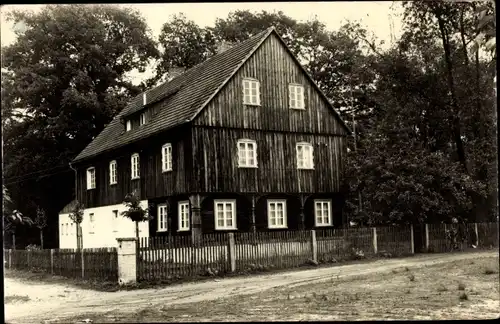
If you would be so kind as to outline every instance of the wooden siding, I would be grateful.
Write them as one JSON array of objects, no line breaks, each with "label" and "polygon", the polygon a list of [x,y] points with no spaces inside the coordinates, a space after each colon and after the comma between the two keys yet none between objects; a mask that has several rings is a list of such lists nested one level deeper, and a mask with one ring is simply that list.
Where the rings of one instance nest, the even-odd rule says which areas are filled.
[{"label": "wooden siding", "polygon": [[[248,60],[199,115],[194,121],[195,125],[242,128],[325,134],[346,134],[345,130],[334,113],[309,80],[300,67],[296,63],[277,37],[272,34]],[[260,81],[261,106],[243,105],[242,81],[244,77],[256,78]],[[304,86],[305,110],[289,109],[289,102],[288,87],[290,83],[300,84]]]},{"label": "wooden siding", "polygon": [[[193,155],[193,167],[196,175],[191,179],[191,190],[196,192],[277,193],[324,193],[340,191],[342,168],[342,161],[345,149],[345,137],[340,136],[318,135],[250,130],[198,127],[194,127],[192,131]],[[239,168],[237,156],[237,139],[251,139],[257,141],[257,168]],[[296,166],[296,142],[310,142],[314,148],[314,170],[298,170]]]},{"label": "wooden siding", "polygon": [[[122,203],[126,194],[136,190],[142,199],[149,199],[174,195],[188,192],[188,183],[191,161],[190,135],[186,128],[165,133],[131,145],[111,153],[100,155],[97,159],[78,166],[77,173],[78,199],[88,208],[103,206]],[[173,171],[162,172],[161,159],[161,147],[167,143],[172,143]],[[131,180],[131,156],[134,152],[140,154],[140,179]],[[86,169],[91,166],[96,168],[96,189],[87,190],[86,179]],[[109,163],[112,159],[117,161],[117,184],[109,185]]]}]

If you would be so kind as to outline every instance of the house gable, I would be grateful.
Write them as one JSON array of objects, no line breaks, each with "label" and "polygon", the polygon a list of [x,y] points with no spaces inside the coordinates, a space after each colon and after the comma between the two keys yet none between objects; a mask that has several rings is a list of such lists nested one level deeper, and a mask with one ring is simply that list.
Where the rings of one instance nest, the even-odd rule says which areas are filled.
[{"label": "house gable", "polygon": [[[193,121],[195,125],[277,131],[286,131],[323,134],[349,135],[350,131],[325,96],[290,51],[276,32],[272,32],[243,64]],[[243,81],[246,77],[258,80],[260,84],[260,105],[244,105]],[[290,108],[289,95],[289,88],[292,84],[304,86],[305,109],[296,109]]]}]

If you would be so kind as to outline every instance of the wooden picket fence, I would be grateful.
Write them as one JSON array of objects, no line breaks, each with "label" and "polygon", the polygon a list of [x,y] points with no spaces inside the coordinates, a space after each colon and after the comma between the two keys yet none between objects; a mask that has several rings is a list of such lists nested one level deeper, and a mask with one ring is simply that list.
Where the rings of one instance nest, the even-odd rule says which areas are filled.
[{"label": "wooden picket fence", "polygon": [[278,268],[293,268],[304,264],[310,259],[312,259],[311,235],[311,231],[279,231],[277,232],[234,233],[234,247],[235,271],[240,272]]},{"label": "wooden picket fence", "polygon": [[[378,256],[396,257],[414,254],[414,227],[410,225],[370,228],[322,229],[299,231],[280,231],[249,233],[222,233],[204,234],[194,243],[192,236],[175,236],[140,238],[135,245],[135,253],[114,248],[84,249],[80,251],[73,249],[31,250],[4,250],[5,268],[49,273],[72,278],[118,282],[119,272],[135,269],[132,281],[158,281],[205,276],[223,275],[229,273],[240,273],[297,267],[308,264],[334,262]],[[422,225],[424,229],[425,252],[450,252],[450,241],[446,235],[452,227],[461,233],[460,250],[471,248],[491,248],[499,246],[498,223],[484,223],[480,224],[428,224]]]},{"label": "wooden picket fence", "polygon": [[427,246],[427,251],[438,253],[456,251],[457,249],[453,247],[450,240],[447,235],[448,232],[453,229],[457,231],[458,235],[457,244],[458,242],[458,251],[468,250],[472,248],[491,248],[499,246],[499,242],[498,223],[469,223],[467,224],[426,224]]},{"label": "wooden picket fence", "polygon": [[190,236],[177,236],[140,238],[137,247],[137,279],[140,281],[152,281],[178,279],[184,277],[190,277],[215,274],[222,274],[228,272],[226,259],[227,251],[227,236],[225,233],[205,234],[198,243],[194,246]]},{"label": "wooden picket fence", "polygon": [[94,280],[111,281],[116,282],[118,279],[118,265],[117,252],[116,248],[87,248],[80,251],[73,249],[56,249],[34,250],[4,250],[5,267],[9,269],[26,270],[37,272],[42,272],[72,278],[80,278],[86,280]]}]

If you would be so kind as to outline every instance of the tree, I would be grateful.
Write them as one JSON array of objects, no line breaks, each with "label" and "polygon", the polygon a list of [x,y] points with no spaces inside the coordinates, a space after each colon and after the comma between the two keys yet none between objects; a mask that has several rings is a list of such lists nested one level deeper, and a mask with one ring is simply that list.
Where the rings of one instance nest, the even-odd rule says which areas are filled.
[{"label": "tree", "polygon": [[141,200],[135,192],[133,193],[127,194],[123,202],[127,208],[126,210],[121,213],[122,216],[127,218],[134,222],[135,222],[135,228],[136,238],[139,238],[139,222],[148,221],[150,218],[148,209],[141,206]]},{"label": "tree", "polygon": [[16,230],[18,226],[29,226],[33,225],[33,221],[29,217],[25,216],[18,210],[13,210],[12,212],[6,215],[4,214],[3,220],[4,222],[4,231],[7,233],[11,233],[12,237],[12,245],[13,249],[16,249]]},{"label": "tree", "polygon": [[72,211],[69,215],[69,218],[76,224],[77,236],[76,234],[77,240],[77,249],[83,249],[83,234],[81,226],[82,221],[83,223],[84,213],[84,206],[81,202],[75,201],[75,205],[73,206]]},{"label": "tree", "polygon": [[163,25],[159,37],[159,44],[163,50],[156,68],[156,74],[152,79],[147,81],[147,85],[155,84],[159,81],[165,81],[171,68],[181,68],[188,69],[204,61],[211,56],[216,53],[216,41],[211,31],[205,28],[200,28],[195,22],[188,20],[183,13],[173,16],[170,20]]},{"label": "tree", "polygon": [[40,208],[37,208],[36,215],[34,222],[34,223],[39,230],[40,232],[40,244],[42,250],[44,245],[43,234],[43,230],[47,225],[47,219],[46,214],[44,210]]},{"label": "tree", "polygon": [[[56,227],[56,216],[62,207],[73,198],[74,183],[69,163],[111,120],[132,95],[137,94],[140,89],[128,80],[128,73],[135,70],[144,71],[151,59],[158,57],[158,52],[145,21],[136,11],[108,5],[48,5],[39,12],[14,11],[8,14],[8,19],[22,27],[16,31],[17,37],[14,43],[2,49],[2,119],[4,146],[4,168],[5,184],[9,189],[15,207],[27,214],[35,214],[37,204],[47,212],[49,232]],[[27,206],[23,203],[26,198],[38,203]]]}]

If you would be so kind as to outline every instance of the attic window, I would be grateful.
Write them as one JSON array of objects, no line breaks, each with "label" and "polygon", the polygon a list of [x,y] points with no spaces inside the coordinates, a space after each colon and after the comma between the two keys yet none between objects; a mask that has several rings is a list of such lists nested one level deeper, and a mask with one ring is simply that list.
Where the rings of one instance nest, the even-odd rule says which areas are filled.
[{"label": "attic window", "polygon": [[258,80],[250,78],[243,78],[243,103],[247,105],[253,105],[260,106],[260,83]]},{"label": "attic window", "polygon": [[146,92],[144,92],[143,95],[143,105],[144,107],[147,103],[147,99]]},{"label": "attic window", "polygon": [[304,87],[301,85],[293,84],[289,84],[289,102],[290,108],[295,109],[305,109],[304,100]]},{"label": "attic window", "polygon": [[130,131],[132,129],[132,125],[131,120],[127,120],[126,123],[126,131]]}]

